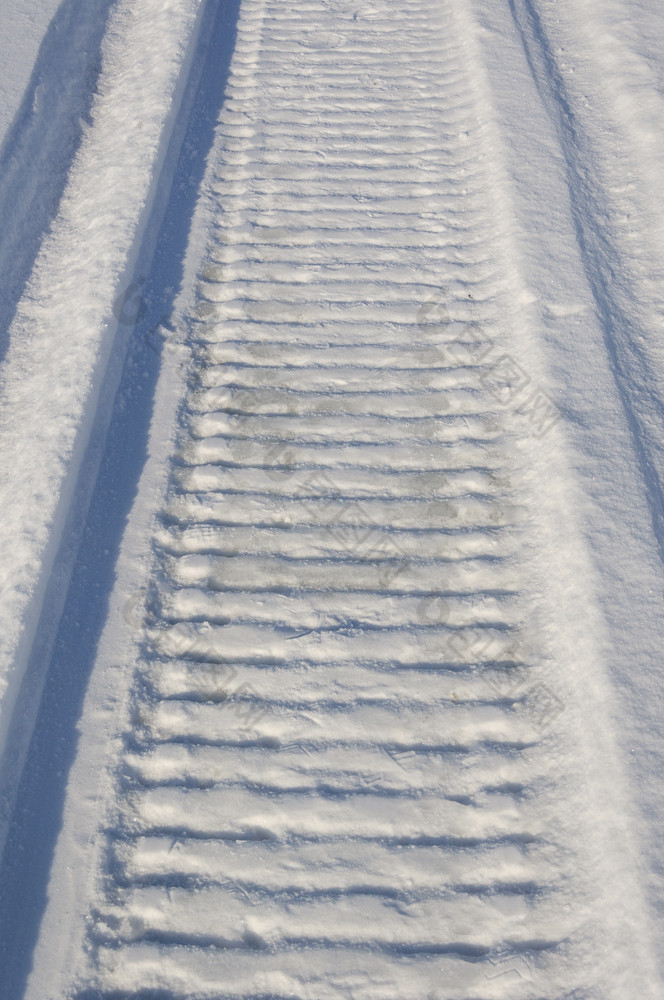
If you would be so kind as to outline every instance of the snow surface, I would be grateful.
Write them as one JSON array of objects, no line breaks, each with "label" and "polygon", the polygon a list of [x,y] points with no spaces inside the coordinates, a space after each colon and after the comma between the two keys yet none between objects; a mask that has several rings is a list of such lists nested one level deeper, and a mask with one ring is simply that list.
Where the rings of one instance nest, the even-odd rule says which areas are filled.
[{"label": "snow surface", "polygon": [[12,54],[0,79],[5,114],[0,183],[6,343],[0,378],[2,584],[0,590],[1,1000],[248,998],[467,1000],[662,997],[664,880],[660,638],[664,599],[662,282],[664,234],[664,18],[652,0],[407,0],[246,0],[23,3],[0,15],[0,46]]},{"label": "snow surface", "polygon": [[[32,274],[8,332],[8,345],[0,380],[0,462],[11,473],[2,484],[0,537],[3,556],[0,628],[0,746],[5,746],[35,635],[51,569],[61,598],[71,557],[67,554],[54,566],[66,522],[75,534],[80,526],[71,523],[77,479],[95,417],[100,424],[113,397],[126,348],[128,326],[117,289],[134,268],[173,123],[187,38],[194,28],[196,4],[169,4],[156,26],[153,11],[128,3],[115,9],[106,44],[106,67],[92,105],[90,126],[73,163],[55,220],[42,243]],[[146,54],[142,62],[130,57],[131,46]],[[137,117],[127,121],[126,110],[130,105]],[[35,678],[32,694],[38,698],[38,683]],[[109,200],[100,202],[100,190]]]}]

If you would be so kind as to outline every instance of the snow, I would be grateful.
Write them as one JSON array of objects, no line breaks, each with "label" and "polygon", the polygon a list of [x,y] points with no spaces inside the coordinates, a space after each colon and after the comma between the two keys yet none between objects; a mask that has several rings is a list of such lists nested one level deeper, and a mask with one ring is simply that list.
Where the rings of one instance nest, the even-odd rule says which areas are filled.
[{"label": "snow", "polygon": [[[74,161],[56,218],[45,239],[8,333],[9,341],[0,382],[0,462],[13,473],[4,482],[0,498],[3,514],[0,538],[3,555],[0,643],[0,745],[6,745],[11,720],[44,602],[49,573],[55,562],[92,429],[102,436],[105,414],[111,404],[126,350],[128,328],[114,316],[118,284],[132,271],[152,205],[178,98],[179,74],[195,19],[189,4],[168,5],[157,29],[152,11],[129,4],[115,10],[106,41],[106,64],[91,111],[91,125]],[[56,620],[71,557],[66,554],[56,571],[57,591],[49,618]],[[140,51],[153,52],[153,64],[142,65],[133,54]],[[128,125],[125,107],[133,106],[137,119]],[[99,191],[106,191],[109,202],[99,201]],[[170,50],[161,48],[170,37]]]},{"label": "snow", "polygon": [[6,5],[0,13],[0,36],[3,40],[3,55],[0,85],[2,96],[2,102],[0,106],[0,134],[4,143],[20,106],[24,94],[27,89],[42,39],[58,7],[58,0],[38,0],[38,2]]},{"label": "snow", "polygon": [[[662,516],[662,99],[663,19],[652,1],[411,0],[397,8],[385,0],[248,0],[216,5],[183,0],[51,5],[25,1],[0,14],[4,144],[0,185],[8,342],[0,373],[1,545],[0,713],[2,1000],[269,997],[438,1000],[661,997],[664,886],[660,642],[664,592]],[[26,157],[42,134],[46,144],[28,170]],[[66,85],[54,86],[64,56]]]}]

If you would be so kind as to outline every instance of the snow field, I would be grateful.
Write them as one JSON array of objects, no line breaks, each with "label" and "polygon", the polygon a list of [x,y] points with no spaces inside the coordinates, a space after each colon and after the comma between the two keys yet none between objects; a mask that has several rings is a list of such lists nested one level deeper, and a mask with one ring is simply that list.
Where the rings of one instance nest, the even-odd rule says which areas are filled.
[{"label": "snow field", "polygon": [[[641,765],[624,761],[626,732],[639,721],[619,701],[625,689],[603,557],[611,508],[592,521],[579,465],[593,478],[601,448],[615,452],[616,490],[633,474],[616,558],[627,587],[653,566],[626,557],[629,539],[659,540],[658,209],[648,212],[646,191],[657,189],[657,100],[632,97],[652,81],[635,49],[638,28],[621,26],[620,5],[513,3],[363,0],[242,0],[232,63],[208,169],[198,194],[176,311],[147,333],[162,362],[145,464],[116,565],[105,630],[83,655],[94,659],[25,1000],[177,1000],[181,998],[468,1000],[659,997],[653,900],[656,847],[644,851],[643,802],[651,777],[631,787]],[[76,536],[66,518],[84,517],[85,442],[103,451],[105,426],[127,397],[113,398],[131,329],[118,318],[118,303],[147,282],[132,277],[162,213],[173,209],[166,149],[183,130],[182,95],[206,49],[195,44],[209,5],[142,0],[116,6],[106,41],[99,94],[62,206],[15,321],[0,405],[0,455],[17,472],[3,502],[9,571],[1,608],[7,684],[0,720],[35,711],[41,675],[27,676],[37,695],[16,700],[42,602],[56,622],[59,608],[38,590],[50,565],[65,595]],[[603,432],[589,421],[574,380],[591,380]],[[658,689],[653,665],[642,671],[655,717]],[[515,167],[526,126],[538,134],[523,163]],[[648,138],[643,171],[628,149]],[[652,725],[644,740],[657,760]],[[618,159],[634,179],[623,187]]]},{"label": "snow field", "polygon": [[[245,3],[219,134],[218,214],[199,291],[193,366],[147,597],[146,642],[137,666],[127,750],[120,763],[117,806],[109,806],[107,876],[90,912],[87,962],[78,973],[76,995],[129,996],[146,989],[177,995],[223,996],[530,997],[610,990],[608,970],[587,960],[603,921],[589,898],[598,873],[573,843],[567,790],[548,775],[567,704],[542,677],[547,650],[539,637],[530,579],[521,438],[539,441],[558,423],[558,412],[535,372],[514,360],[502,318],[510,274],[500,262],[510,241],[493,209],[496,191],[464,34],[451,9],[412,3],[398,28],[388,7],[374,6],[372,17],[345,19],[334,48],[307,44],[308,26],[332,16],[322,2],[292,10]],[[354,101],[358,78],[372,97]],[[298,52],[297,78],[287,57]]]}]

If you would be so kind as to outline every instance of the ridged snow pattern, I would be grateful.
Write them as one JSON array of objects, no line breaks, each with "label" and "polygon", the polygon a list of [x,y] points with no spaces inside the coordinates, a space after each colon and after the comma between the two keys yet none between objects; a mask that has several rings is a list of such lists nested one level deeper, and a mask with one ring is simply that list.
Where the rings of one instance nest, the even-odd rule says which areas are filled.
[{"label": "ridged snow pattern", "polygon": [[514,482],[514,433],[530,433],[526,416],[508,405],[518,373],[500,382],[502,297],[501,216],[490,182],[491,148],[477,107],[472,60],[452,2],[249,2],[242,5],[237,47],[219,129],[218,210],[195,318],[195,375],[184,409],[170,497],[158,536],[144,660],[137,665],[134,719],[120,780],[120,812],[108,832],[110,865],[104,905],[90,915],[90,963],[77,997],[391,999],[537,997],[538,967],[554,960],[561,939],[550,931],[557,859],[536,806],[545,777],[536,747],[558,706],[527,695],[529,604],[518,557],[527,531]]}]

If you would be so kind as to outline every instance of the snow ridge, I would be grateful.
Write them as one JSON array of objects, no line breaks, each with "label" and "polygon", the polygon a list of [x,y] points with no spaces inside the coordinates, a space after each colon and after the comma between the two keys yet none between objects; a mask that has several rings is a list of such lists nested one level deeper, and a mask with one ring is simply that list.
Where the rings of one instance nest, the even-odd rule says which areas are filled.
[{"label": "snow ridge", "polygon": [[[59,618],[79,532],[71,514],[83,516],[86,503],[76,494],[93,431],[103,440],[105,417],[111,409],[126,351],[129,328],[118,321],[113,308],[122,274],[132,271],[159,187],[159,176],[186,81],[182,68],[194,49],[200,4],[157,3],[160,21],[155,25],[155,5],[147,1],[141,5],[120,3],[111,16],[104,41],[104,62],[89,124],[73,163],[52,229],[45,238],[10,330],[10,342],[0,381],[0,463],[12,473],[0,490],[3,515],[0,537],[4,560],[0,589],[0,750],[6,750],[11,741],[12,760],[3,762],[0,837],[2,843],[16,780],[39,700],[50,635]],[[142,99],[133,106],[139,117],[128,129],[124,114],[139,92]],[[155,65],[139,66],[134,53],[151,50]],[[37,666],[30,668],[35,640],[41,643]],[[99,190],[104,190],[109,200],[100,202]],[[157,32],[160,45],[150,44]],[[91,453],[102,442],[92,441]],[[22,685],[28,696],[22,705]]]}]

